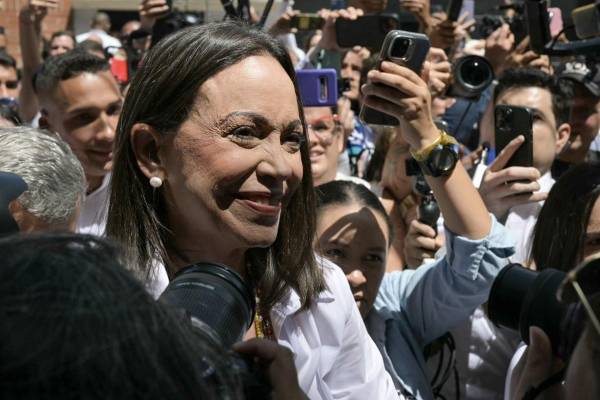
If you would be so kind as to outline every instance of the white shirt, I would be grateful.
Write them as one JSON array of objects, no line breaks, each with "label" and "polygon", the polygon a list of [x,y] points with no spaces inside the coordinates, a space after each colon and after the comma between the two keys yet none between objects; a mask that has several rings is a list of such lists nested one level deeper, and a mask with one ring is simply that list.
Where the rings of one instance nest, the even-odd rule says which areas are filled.
[{"label": "white shirt", "polygon": [[[99,236],[104,236],[105,232],[108,213],[111,174],[107,174],[104,178],[99,188],[87,195],[83,200],[77,226],[77,233]],[[158,262],[152,265],[152,271],[147,279],[144,283],[146,289],[156,300],[168,285],[169,279],[163,264]]]},{"label": "white shirt", "polygon": [[86,195],[82,203],[77,226],[77,233],[88,234],[98,236],[104,236],[105,232],[107,218],[108,214],[109,196],[109,186],[111,174],[105,175],[99,188]]},{"label": "white shirt", "polygon": [[[531,238],[539,213],[544,203],[543,200],[539,202],[531,203],[519,205],[511,208],[507,217],[505,225],[508,230],[514,238],[516,245],[515,250],[515,254],[510,258],[511,262],[524,264],[528,261],[532,243]],[[549,192],[555,182],[550,173],[548,172],[538,180],[541,192]]]},{"label": "white shirt", "polygon": [[329,261],[317,258],[322,265],[328,289],[322,292],[308,310],[298,312],[301,306],[299,297],[293,290],[289,291],[288,296],[274,306],[271,315],[274,331],[279,343],[291,349],[294,353],[300,387],[311,400],[355,399],[360,400],[368,399],[377,400],[399,398],[390,376],[385,370],[382,358],[377,348],[369,336],[354,300],[346,277],[338,267]]},{"label": "white shirt", "polygon": [[89,31],[78,35],[77,34],[76,39],[77,43],[87,40],[90,36],[94,35],[99,37],[102,41],[102,45],[104,49],[111,47],[118,47],[118,48],[122,47],[120,40],[108,34],[104,31],[99,29],[93,29]]}]

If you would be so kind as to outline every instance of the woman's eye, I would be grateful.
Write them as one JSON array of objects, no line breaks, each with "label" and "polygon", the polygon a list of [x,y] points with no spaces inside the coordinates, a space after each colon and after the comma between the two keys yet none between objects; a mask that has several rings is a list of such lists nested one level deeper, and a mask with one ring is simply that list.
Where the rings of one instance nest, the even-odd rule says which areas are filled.
[{"label": "woman's eye", "polygon": [[240,127],[233,130],[230,134],[236,141],[246,144],[254,143],[253,142],[258,139],[256,135],[256,131],[252,128],[248,127]]},{"label": "woman's eye", "polygon": [[365,261],[370,262],[384,263],[383,262],[383,257],[377,254],[370,254],[365,257]]},{"label": "woman's eye", "polygon": [[339,249],[332,248],[334,249],[329,249],[325,251],[325,255],[328,257],[333,258],[339,258],[343,256],[343,252]]},{"label": "woman's eye", "polygon": [[299,150],[301,146],[304,141],[304,134],[297,132],[296,132],[285,135],[283,140],[283,144],[290,147],[291,149],[295,151]]}]

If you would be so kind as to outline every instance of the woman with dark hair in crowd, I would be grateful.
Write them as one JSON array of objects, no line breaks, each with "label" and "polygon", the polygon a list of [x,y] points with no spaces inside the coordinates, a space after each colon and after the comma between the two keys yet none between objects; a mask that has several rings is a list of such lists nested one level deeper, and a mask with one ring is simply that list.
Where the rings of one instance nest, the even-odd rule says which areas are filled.
[{"label": "woman with dark hair in crowd", "polygon": [[530,261],[537,270],[548,268],[554,268],[567,272],[573,270],[578,263],[588,256],[600,250],[600,203],[598,199],[600,195],[600,163],[583,163],[574,167],[564,174],[555,184],[549,194],[540,212],[534,229]]},{"label": "woman with dark hair in crowd", "polygon": [[[471,241],[459,236],[449,237],[447,255],[418,269],[385,274],[386,261],[393,232],[387,213],[378,198],[364,186],[345,181],[334,181],[317,187],[318,208],[315,247],[318,253],[340,266],[346,275],[356,302],[369,332],[383,356],[386,367],[399,390],[418,399],[432,399],[451,373],[433,379],[426,374],[425,349],[428,344],[468,318],[474,309],[485,302],[494,278],[512,251],[503,227],[496,223],[487,237],[481,240]],[[471,254],[482,255],[472,259]]]},{"label": "woman with dark hair in crowd", "polygon": [[117,131],[107,234],[125,246],[129,264],[147,278],[156,270],[155,265],[163,263],[171,276],[187,266],[199,262],[216,263],[227,266],[254,288],[258,304],[256,317],[246,336],[264,337],[279,341],[294,352],[300,386],[311,399],[397,398],[396,392],[379,353],[367,333],[341,271],[329,262],[317,262],[312,249],[315,226],[315,203],[305,125],[293,66],[285,49],[267,34],[236,23],[220,23],[188,28],[163,39],[150,50],[132,82],[125,100]]}]

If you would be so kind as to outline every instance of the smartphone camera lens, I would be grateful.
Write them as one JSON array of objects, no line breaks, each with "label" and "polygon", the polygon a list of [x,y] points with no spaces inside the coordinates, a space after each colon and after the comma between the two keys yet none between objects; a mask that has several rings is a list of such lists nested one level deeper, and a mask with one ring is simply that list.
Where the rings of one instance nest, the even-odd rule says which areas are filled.
[{"label": "smartphone camera lens", "polygon": [[391,48],[390,55],[393,58],[399,58],[397,59],[406,58],[411,42],[409,38],[397,38],[394,42]]},{"label": "smartphone camera lens", "polygon": [[504,109],[505,108],[500,108],[498,109],[497,109],[495,114],[496,114],[497,127],[504,130],[505,129],[510,129],[511,124],[510,119],[511,119],[512,111],[510,108]]}]

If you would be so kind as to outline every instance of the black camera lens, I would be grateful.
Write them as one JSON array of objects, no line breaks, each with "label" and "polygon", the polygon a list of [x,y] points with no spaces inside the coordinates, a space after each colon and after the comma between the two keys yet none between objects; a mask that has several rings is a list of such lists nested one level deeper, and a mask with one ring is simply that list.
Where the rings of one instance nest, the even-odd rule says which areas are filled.
[{"label": "black camera lens", "polygon": [[500,130],[510,130],[512,125],[512,109],[498,106],[495,111],[495,115],[496,125]]},{"label": "black camera lens", "polygon": [[571,320],[578,314],[574,310],[576,306],[562,303],[557,299],[557,291],[566,276],[564,272],[549,268],[539,272],[533,271],[516,264],[511,264],[506,267],[498,274],[492,286],[488,303],[488,316],[496,324],[519,332],[522,340],[529,345],[529,327],[534,326],[540,327],[550,339],[554,353],[565,360],[569,357],[565,349],[573,347],[565,342],[572,342],[571,334],[566,330],[578,325]]},{"label": "black camera lens", "polygon": [[210,328],[212,335],[217,338],[224,347],[230,347],[236,342],[242,339],[243,335],[251,325],[254,315],[255,302],[252,290],[235,271],[217,264],[199,263],[187,267],[179,271],[160,297],[160,300],[166,303],[186,310],[194,317]]},{"label": "black camera lens", "polygon": [[395,58],[404,58],[406,57],[411,44],[411,40],[409,38],[401,37],[395,39],[391,47],[390,53],[390,57]]},{"label": "black camera lens", "polygon": [[485,58],[474,55],[468,55],[457,60],[453,68],[454,83],[450,89],[448,95],[455,97],[476,98],[491,84],[494,78],[494,74],[492,66]]}]

